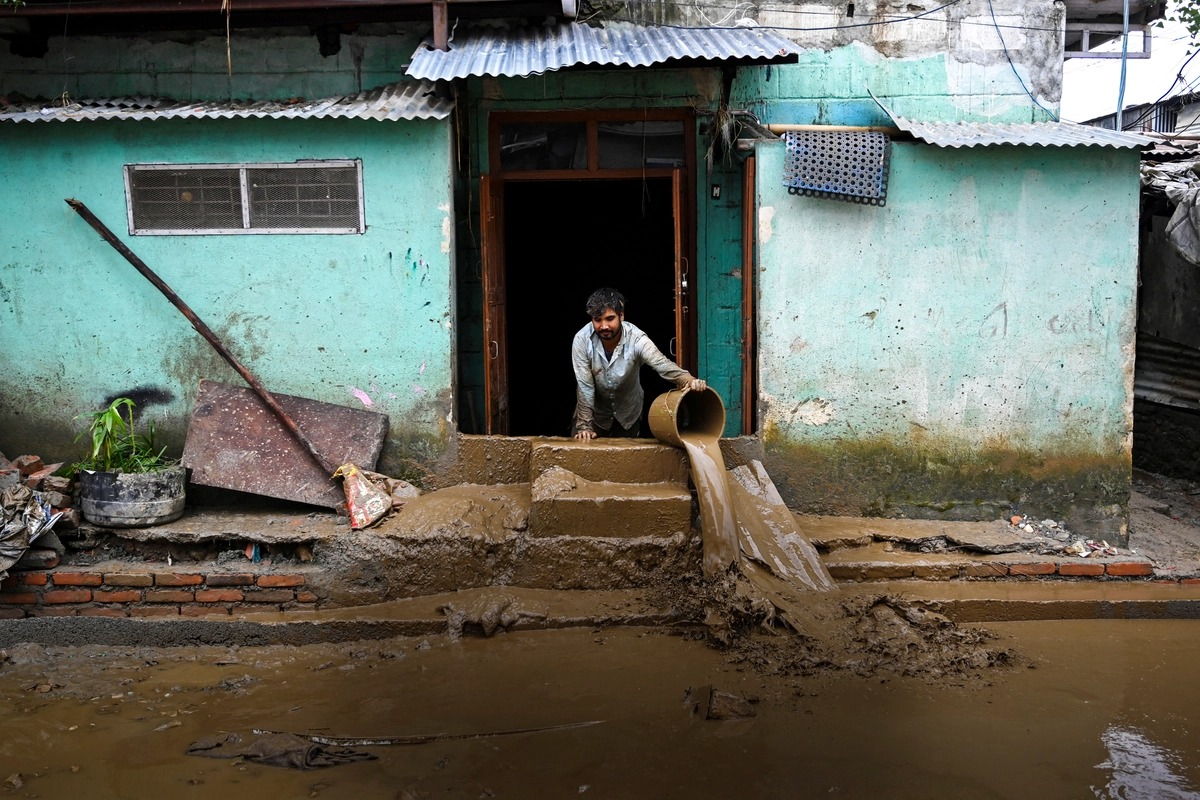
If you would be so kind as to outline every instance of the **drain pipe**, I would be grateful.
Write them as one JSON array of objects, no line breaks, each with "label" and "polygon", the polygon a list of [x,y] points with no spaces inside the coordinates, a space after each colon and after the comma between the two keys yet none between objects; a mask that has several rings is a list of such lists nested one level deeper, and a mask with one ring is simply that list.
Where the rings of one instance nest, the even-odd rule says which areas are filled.
[{"label": "drain pipe", "polygon": [[1126,83],[1126,75],[1128,52],[1129,15],[1129,0],[1123,0],[1123,22],[1121,63],[1117,109],[1116,114],[1116,129],[1119,133],[1124,130],[1123,123],[1123,108]]}]

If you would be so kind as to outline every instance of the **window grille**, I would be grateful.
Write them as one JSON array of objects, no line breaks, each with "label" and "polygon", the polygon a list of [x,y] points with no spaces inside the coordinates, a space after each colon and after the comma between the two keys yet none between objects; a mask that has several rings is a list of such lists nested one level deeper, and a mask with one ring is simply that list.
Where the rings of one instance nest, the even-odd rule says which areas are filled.
[{"label": "window grille", "polygon": [[347,234],[365,231],[361,160],[340,161],[246,164],[143,164],[126,166],[125,173],[129,230],[132,235],[189,235],[291,233]]}]

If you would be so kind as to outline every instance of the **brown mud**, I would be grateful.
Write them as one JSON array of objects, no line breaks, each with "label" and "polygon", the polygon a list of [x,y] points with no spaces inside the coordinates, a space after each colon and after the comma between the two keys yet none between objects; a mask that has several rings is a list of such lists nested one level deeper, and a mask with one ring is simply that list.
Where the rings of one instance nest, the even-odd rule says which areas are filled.
[{"label": "brown mud", "polygon": [[[816,796],[847,798],[1196,798],[1200,789],[1200,729],[1193,718],[1200,694],[1192,669],[1200,651],[1197,622],[1014,622],[995,626],[1001,646],[1029,653],[1029,668],[961,673],[938,681],[904,677],[864,678],[849,671],[763,674],[740,652],[720,652],[684,637],[638,628],[501,633],[492,638],[444,636],[304,647],[145,648],[17,646],[0,660],[0,797],[138,797],[517,798],[788,798]],[[482,738],[464,738],[413,745],[357,747],[375,759],[312,771],[279,768],[241,759],[215,760],[185,754],[194,743],[231,732],[250,738],[256,728],[367,741],[412,735],[467,734],[558,726],[599,720],[600,724]],[[730,700],[731,719],[714,719],[698,713],[696,698],[706,688]],[[868,611],[858,619],[888,628],[887,616]]]}]

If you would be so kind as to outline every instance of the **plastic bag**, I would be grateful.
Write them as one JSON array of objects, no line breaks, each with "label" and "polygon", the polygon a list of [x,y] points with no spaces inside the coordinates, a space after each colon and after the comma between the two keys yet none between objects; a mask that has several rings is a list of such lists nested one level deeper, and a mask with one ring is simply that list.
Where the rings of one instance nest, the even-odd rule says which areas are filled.
[{"label": "plastic bag", "polygon": [[332,477],[342,477],[344,490],[352,529],[356,530],[366,528],[383,518],[392,509],[392,499],[390,495],[370,481],[356,465],[348,463],[339,467]]}]

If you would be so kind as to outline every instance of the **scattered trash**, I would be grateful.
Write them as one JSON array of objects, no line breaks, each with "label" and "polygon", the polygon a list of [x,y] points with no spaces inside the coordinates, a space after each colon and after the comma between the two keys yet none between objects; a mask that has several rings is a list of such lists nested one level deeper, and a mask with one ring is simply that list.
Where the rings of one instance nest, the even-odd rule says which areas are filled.
[{"label": "scattered trash", "polygon": [[751,718],[757,716],[752,704],[754,701],[741,695],[714,690],[711,685],[704,685],[694,689],[689,687],[685,693],[684,706],[693,714],[707,720],[727,720]]},{"label": "scattered trash", "polygon": [[55,512],[40,492],[34,491],[23,484],[8,485],[0,495],[0,579],[6,577],[8,568],[20,560],[28,548],[42,536],[50,531],[62,516],[62,512]]},{"label": "scattered trash", "polygon": [[367,528],[382,519],[392,508],[392,499],[390,494],[370,480],[362,470],[353,464],[349,463],[342,465],[333,473],[333,477],[342,477],[351,527],[356,530]]}]

